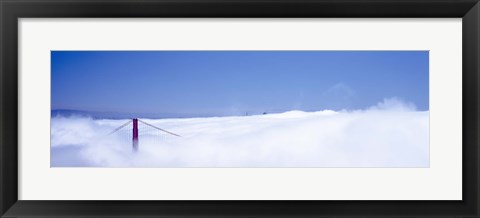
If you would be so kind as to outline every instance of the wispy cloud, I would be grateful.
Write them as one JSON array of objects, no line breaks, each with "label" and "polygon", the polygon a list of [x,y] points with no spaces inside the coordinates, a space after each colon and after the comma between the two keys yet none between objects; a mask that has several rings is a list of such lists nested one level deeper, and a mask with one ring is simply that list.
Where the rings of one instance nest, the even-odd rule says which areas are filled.
[{"label": "wispy cloud", "polygon": [[356,92],[349,86],[346,84],[342,82],[340,82],[327,89],[323,94],[324,96],[335,97],[333,98],[349,99],[355,96]]},{"label": "wispy cloud", "polygon": [[405,102],[400,99],[400,98],[395,97],[393,98],[387,98],[385,99],[381,102],[376,105],[369,108],[369,110],[380,110],[399,111],[412,111],[416,110],[416,105],[410,102]]},{"label": "wispy cloud", "polygon": [[332,108],[336,109],[345,108],[349,108],[354,101],[356,96],[356,91],[351,87],[345,83],[341,82],[339,82],[329,88],[322,93],[321,97],[322,105],[327,108]]}]

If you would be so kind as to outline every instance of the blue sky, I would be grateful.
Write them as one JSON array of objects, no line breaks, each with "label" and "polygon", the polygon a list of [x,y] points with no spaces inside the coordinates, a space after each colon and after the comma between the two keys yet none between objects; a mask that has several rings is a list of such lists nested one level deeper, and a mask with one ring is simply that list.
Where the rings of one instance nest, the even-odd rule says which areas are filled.
[{"label": "blue sky", "polygon": [[418,110],[428,110],[429,70],[429,51],[51,51],[51,100],[52,110],[59,109],[81,110],[90,111],[163,114],[169,113],[182,114],[237,115],[248,113],[277,112],[292,110],[314,111],[328,109],[336,110],[345,109],[364,109],[385,99],[395,97],[415,104]]}]

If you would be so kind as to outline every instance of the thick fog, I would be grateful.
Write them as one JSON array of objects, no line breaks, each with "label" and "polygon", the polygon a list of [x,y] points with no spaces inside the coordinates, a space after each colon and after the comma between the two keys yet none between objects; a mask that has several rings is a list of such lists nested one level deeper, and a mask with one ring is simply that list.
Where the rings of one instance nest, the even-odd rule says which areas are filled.
[{"label": "thick fog", "polygon": [[292,111],[282,113],[246,116],[168,119],[139,119],[182,136],[176,137],[145,126],[140,128],[138,152],[132,152],[131,124],[121,131],[108,135],[116,128],[129,120],[103,120],[72,116],[66,117],[58,116],[52,117],[51,132],[51,167],[58,167],[429,167],[429,111],[416,111],[414,104],[405,103],[394,98],[385,100],[371,107],[353,111],[335,111],[327,110],[314,112]]}]

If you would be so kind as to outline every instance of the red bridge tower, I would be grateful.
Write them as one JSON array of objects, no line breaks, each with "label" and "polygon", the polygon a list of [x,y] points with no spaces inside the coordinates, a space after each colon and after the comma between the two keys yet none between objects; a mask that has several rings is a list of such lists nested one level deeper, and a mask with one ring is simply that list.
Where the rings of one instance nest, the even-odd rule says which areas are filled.
[{"label": "red bridge tower", "polygon": [[139,119],[135,118],[131,121],[133,121],[133,132],[132,143],[133,151],[135,151],[135,153],[138,149],[138,120]]}]

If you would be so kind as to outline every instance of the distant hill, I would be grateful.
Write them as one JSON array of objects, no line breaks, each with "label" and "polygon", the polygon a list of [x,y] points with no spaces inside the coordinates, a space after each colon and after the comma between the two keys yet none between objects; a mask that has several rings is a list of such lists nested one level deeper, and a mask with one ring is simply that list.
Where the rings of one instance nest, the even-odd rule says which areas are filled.
[{"label": "distant hill", "polygon": [[173,113],[140,113],[118,112],[110,112],[88,111],[79,110],[63,109],[55,109],[51,111],[51,117],[61,116],[64,117],[70,117],[74,116],[85,117],[90,117],[94,119],[119,119],[142,118],[157,119],[164,118],[181,118],[200,117],[204,117],[219,116],[214,114],[195,114]]}]

